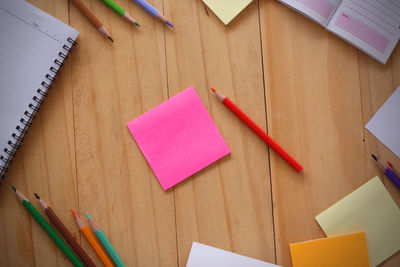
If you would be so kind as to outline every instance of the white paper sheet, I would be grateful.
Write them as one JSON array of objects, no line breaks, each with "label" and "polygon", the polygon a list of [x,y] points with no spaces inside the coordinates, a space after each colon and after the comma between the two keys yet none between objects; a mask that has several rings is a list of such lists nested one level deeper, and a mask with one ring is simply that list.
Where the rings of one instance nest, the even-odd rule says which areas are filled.
[{"label": "white paper sheet", "polygon": [[220,249],[205,245],[197,242],[193,242],[188,261],[186,267],[279,267],[276,265],[241,255]]},{"label": "white paper sheet", "polygon": [[367,124],[366,128],[374,135],[388,148],[398,157],[400,158],[400,86],[396,90],[382,106],[378,111]]}]

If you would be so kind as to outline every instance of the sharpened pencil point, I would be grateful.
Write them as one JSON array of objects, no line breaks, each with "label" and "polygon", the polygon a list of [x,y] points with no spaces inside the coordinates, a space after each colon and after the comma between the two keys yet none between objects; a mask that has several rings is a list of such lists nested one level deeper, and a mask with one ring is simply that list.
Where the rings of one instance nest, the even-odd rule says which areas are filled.
[{"label": "sharpened pencil point", "polygon": [[12,188],[15,193],[16,191],[16,190],[15,186],[12,185],[11,188]]},{"label": "sharpened pencil point", "polygon": [[387,160],[388,165],[392,168],[395,167],[388,161]]},{"label": "sharpened pencil point", "polygon": [[114,42],[114,41],[110,36],[106,37],[112,42]]},{"label": "sharpened pencil point", "polygon": [[217,91],[213,88],[210,89],[215,93]]},{"label": "sharpened pencil point", "polygon": [[35,192],[34,195],[37,199],[40,199],[40,195],[39,197]]},{"label": "sharpened pencil point", "polygon": [[376,161],[378,161],[377,157],[373,154],[371,154],[372,158]]},{"label": "sharpened pencil point", "polygon": [[138,22],[134,22],[134,23],[136,26],[140,26],[140,25]]},{"label": "sharpened pencil point", "polygon": [[87,212],[86,214],[87,218],[90,219],[91,218],[89,214]]},{"label": "sharpened pencil point", "polygon": [[167,24],[172,27],[174,27],[174,25],[168,21],[166,21],[166,25]]},{"label": "sharpened pencil point", "polygon": [[77,216],[75,212],[73,211],[75,210],[70,209],[72,210],[70,210],[72,214],[74,217],[75,218],[77,218]]}]

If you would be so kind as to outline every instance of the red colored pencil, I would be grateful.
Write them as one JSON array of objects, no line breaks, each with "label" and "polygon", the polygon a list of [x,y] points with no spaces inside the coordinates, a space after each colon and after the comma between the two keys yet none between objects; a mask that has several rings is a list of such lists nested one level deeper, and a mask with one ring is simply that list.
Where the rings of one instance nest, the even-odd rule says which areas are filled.
[{"label": "red colored pencil", "polygon": [[215,89],[211,88],[211,89],[216,95],[219,100],[230,110],[238,117],[254,132],[270,147],[279,155],[299,173],[303,171],[303,167],[294,159],[282,148],[264,131],[254,122],[242,111],[228,98],[216,91]]}]

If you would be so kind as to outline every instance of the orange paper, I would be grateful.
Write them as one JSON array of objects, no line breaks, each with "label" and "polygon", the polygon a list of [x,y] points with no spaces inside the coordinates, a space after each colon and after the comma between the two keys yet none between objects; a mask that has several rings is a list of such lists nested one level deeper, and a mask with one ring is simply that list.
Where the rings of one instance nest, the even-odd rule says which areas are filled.
[{"label": "orange paper", "polygon": [[366,238],[364,232],[350,234],[326,238],[290,244],[290,248],[293,265],[293,267],[308,267],[312,266],[325,267],[370,267]]}]

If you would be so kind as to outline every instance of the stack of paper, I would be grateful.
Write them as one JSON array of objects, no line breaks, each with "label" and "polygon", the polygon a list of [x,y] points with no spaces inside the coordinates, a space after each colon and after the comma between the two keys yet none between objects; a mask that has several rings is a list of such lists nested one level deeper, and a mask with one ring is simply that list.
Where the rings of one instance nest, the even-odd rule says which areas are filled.
[{"label": "stack of paper", "polygon": [[395,253],[400,249],[400,211],[380,180],[378,176],[371,180],[337,203],[316,217],[317,221],[327,236],[333,236],[357,232],[365,232],[371,266],[376,266]]}]

